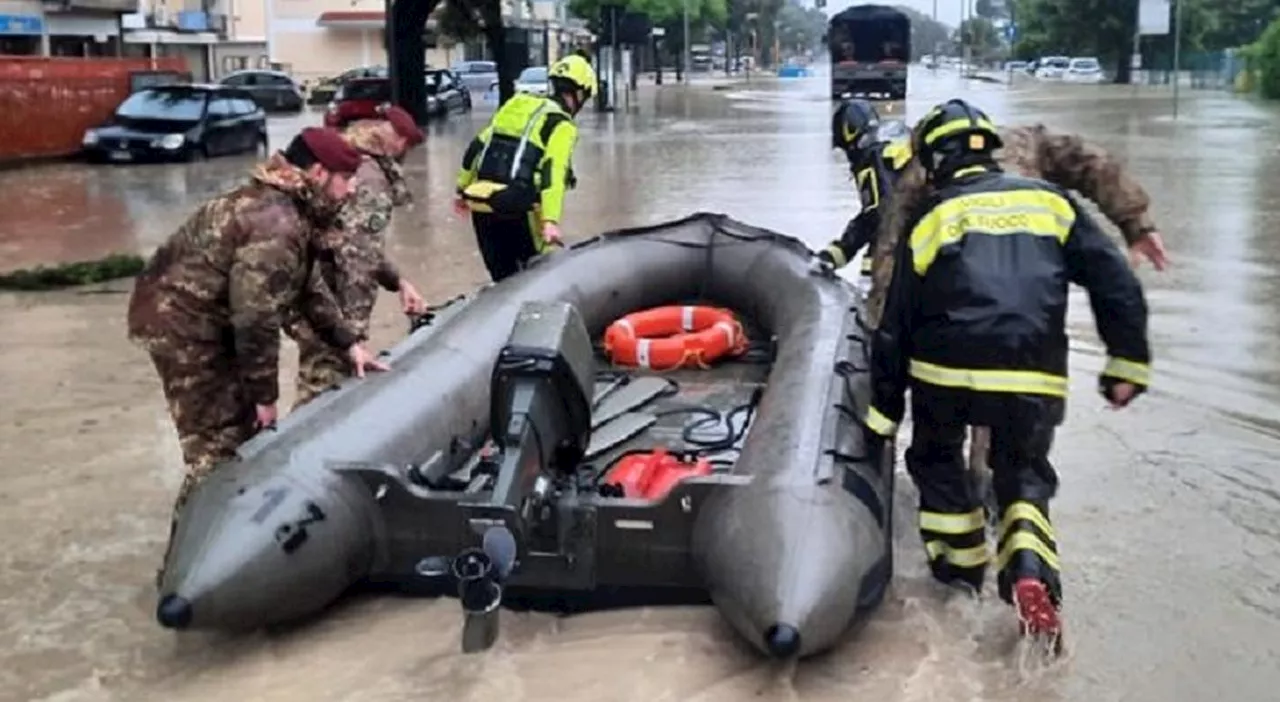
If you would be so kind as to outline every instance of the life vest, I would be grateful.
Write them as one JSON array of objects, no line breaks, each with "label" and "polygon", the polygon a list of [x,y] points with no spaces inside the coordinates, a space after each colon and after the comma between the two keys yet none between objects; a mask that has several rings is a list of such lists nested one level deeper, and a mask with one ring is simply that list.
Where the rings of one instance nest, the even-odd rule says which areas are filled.
[{"label": "life vest", "polygon": [[490,124],[490,134],[477,160],[475,180],[462,190],[462,198],[473,212],[513,215],[525,214],[533,210],[539,201],[541,190],[549,179],[550,162],[545,159],[547,142],[557,126],[571,118],[554,100],[522,93],[515,96],[500,108]]}]

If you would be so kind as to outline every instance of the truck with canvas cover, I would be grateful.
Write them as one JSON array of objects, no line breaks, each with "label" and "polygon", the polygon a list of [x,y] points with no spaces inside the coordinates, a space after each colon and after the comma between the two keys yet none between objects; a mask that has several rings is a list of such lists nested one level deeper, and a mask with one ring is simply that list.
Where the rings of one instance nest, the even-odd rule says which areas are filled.
[{"label": "truck with canvas cover", "polygon": [[833,16],[829,23],[827,42],[831,58],[831,94],[833,99],[839,99],[846,94],[895,100],[904,99],[907,92],[911,29],[909,16],[896,9],[878,5],[856,5]]}]

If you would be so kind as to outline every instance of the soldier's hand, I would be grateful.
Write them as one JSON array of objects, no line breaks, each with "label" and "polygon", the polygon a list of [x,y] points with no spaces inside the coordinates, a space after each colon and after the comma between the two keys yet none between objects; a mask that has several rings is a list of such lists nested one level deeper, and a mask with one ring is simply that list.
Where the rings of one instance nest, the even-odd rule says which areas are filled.
[{"label": "soldier's hand", "polygon": [[357,377],[364,378],[366,369],[378,371],[385,371],[390,370],[390,366],[383,362],[378,360],[375,355],[362,345],[358,343],[352,345],[347,352]]},{"label": "soldier's hand", "polygon": [[408,281],[401,279],[399,283],[399,290],[398,295],[403,311],[407,315],[422,315],[426,310],[426,304],[424,299],[417,289]]},{"label": "soldier's hand", "polygon": [[1157,271],[1162,271],[1168,266],[1168,255],[1161,235],[1157,230],[1148,233],[1133,243],[1129,248],[1129,256],[1131,264],[1134,268],[1139,267],[1143,258],[1150,261]]},{"label": "soldier's hand", "polygon": [[256,405],[255,408],[256,417],[255,422],[255,428],[259,430],[274,428],[278,418],[277,406],[274,403],[269,405]]}]

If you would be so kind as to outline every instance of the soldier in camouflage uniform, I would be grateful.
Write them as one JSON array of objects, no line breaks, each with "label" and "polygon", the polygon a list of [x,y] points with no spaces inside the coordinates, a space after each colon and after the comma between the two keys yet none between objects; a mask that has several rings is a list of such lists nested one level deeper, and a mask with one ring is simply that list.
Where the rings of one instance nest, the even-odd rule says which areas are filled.
[{"label": "soldier in camouflage uniform", "polygon": [[[995,152],[995,159],[1006,172],[1042,179],[1069,190],[1074,190],[1097,204],[1103,215],[1118,227],[1130,250],[1131,261],[1136,266],[1141,258],[1147,258],[1160,271],[1167,265],[1167,255],[1159,232],[1148,212],[1150,200],[1146,190],[1124,170],[1123,166],[1102,149],[1077,135],[1055,133],[1040,124],[999,129],[1003,146]],[[872,253],[872,286],[867,298],[867,321],[873,326],[878,325],[893,268],[894,252],[902,235],[904,226],[913,211],[933,193],[919,159],[913,159],[897,182],[888,216],[884,217]],[[971,435],[969,463],[980,483],[989,480],[988,458],[990,437],[988,428],[975,427]]]},{"label": "soldier in camouflage uniform", "polygon": [[[367,334],[379,287],[398,294],[406,314],[420,314],[425,308],[423,299],[414,286],[402,278],[398,270],[386,257],[383,233],[388,226],[395,207],[409,204],[412,199],[400,163],[407,151],[424,140],[424,136],[410,115],[400,107],[392,107],[382,113],[383,118],[353,122],[344,131],[345,140],[362,155],[354,197],[340,211],[336,228],[328,233],[335,256],[333,263],[321,262],[313,271],[334,294],[345,319],[362,336]],[[299,316],[286,326],[286,332],[298,343],[299,363],[295,409],[352,374],[352,366],[346,355],[325,341],[312,327],[305,316]]]},{"label": "soldier in camouflage uniform", "polygon": [[204,204],[158,249],[136,280],[128,311],[128,336],[150,353],[178,433],[187,473],[174,506],[174,520],[190,492],[216,465],[234,459],[237,447],[259,430],[275,423],[278,392],[278,355],[282,318],[290,308],[305,304],[314,326],[331,345],[344,349],[358,366],[383,369],[362,345],[360,333],[346,325],[330,291],[310,283],[314,259],[327,255],[317,247],[315,232],[328,225],[347,196],[361,157],[334,130],[309,128],[255,170],[249,183]]}]

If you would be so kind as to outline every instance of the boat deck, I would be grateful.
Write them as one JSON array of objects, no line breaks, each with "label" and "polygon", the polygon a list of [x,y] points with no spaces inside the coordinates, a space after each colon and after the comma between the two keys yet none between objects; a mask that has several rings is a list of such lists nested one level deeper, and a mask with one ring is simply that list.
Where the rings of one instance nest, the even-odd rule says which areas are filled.
[{"label": "boat deck", "polygon": [[637,451],[649,451],[661,447],[673,452],[696,452],[710,460],[717,470],[730,472],[749,428],[753,395],[765,387],[770,367],[766,358],[753,357],[750,353],[744,359],[721,362],[709,369],[685,369],[663,373],[611,367],[605,359],[600,360],[602,370],[595,389],[599,392],[607,387],[619,374],[625,374],[633,378],[658,377],[672,383],[670,392],[594,429],[593,441],[610,440],[602,436],[617,431],[616,425],[627,422],[630,415],[651,415],[657,418],[651,426],[630,438],[622,439],[611,448],[588,460],[588,464],[601,476],[621,456]]}]

